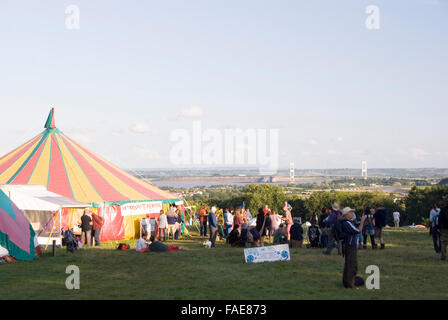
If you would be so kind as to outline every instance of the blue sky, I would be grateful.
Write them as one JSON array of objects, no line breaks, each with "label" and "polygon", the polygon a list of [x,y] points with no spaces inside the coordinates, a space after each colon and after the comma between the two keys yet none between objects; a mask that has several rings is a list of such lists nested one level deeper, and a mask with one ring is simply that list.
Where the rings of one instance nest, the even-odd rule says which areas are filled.
[{"label": "blue sky", "polygon": [[[42,131],[50,107],[56,107],[56,124],[64,133],[124,168],[158,168],[175,167],[169,162],[170,133],[177,128],[191,129],[193,120],[201,120],[204,128],[279,129],[279,158],[281,168],[294,161],[296,168],[322,168],[361,167],[361,160],[367,160],[369,167],[448,167],[448,139],[444,129],[448,113],[448,0],[329,1],[254,1],[197,1],[38,1],[2,0],[0,4],[0,106],[2,114],[0,153],[4,154]],[[365,27],[367,5],[376,5],[380,10],[380,30],[370,30]],[[74,4],[80,9],[80,30],[66,29],[66,7]]]}]

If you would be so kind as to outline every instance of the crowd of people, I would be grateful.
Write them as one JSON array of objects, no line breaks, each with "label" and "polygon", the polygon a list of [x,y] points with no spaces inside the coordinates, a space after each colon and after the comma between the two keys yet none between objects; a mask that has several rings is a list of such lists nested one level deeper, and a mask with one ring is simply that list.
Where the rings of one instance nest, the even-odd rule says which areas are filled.
[{"label": "crowd of people", "polygon": [[[381,203],[377,203],[374,207],[366,207],[361,213],[358,221],[356,215],[356,209],[348,207],[341,209],[338,203],[333,203],[331,208],[322,208],[320,215],[313,214],[307,227],[306,236],[308,240],[307,247],[312,248],[322,248],[325,255],[330,255],[334,248],[345,259],[342,281],[345,288],[355,288],[357,269],[357,249],[367,249],[369,241],[372,249],[385,249],[386,245],[383,236],[383,229],[386,225],[387,211]],[[231,247],[255,247],[264,246],[266,238],[270,244],[287,244],[293,248],[302,247],[304,240],[304,232],[300,217],[292,217],[292,206],[285,202],[280,214],[266,204],[263,208],[259,208],[255,218],[248,208],[228,208],[222,211],[214,207],[209,210],[206,204],[200,209],[198,215],[200,236],[208,238],[210,242],[210,247],[214,247],[217,239],[225,240]],[[156,232],[152,235],[150,219],[143,219],[141,238],[137,241],[136,252],[159,252],[181,250],[176,246],[172,246],[162,243],[171,237],[175,240],[184,233],[185,223],[185,215],[182,209],[172,204],[167,211],[161,210],[156,222]],[[442,260],[446,260],[446,250],[448,243],[448,206],[436,203],[429,212],[430,230],[435,252],[440,254]],[[79,222],[82,232],[82,241],[84,246],[100,246],[99,235],[104,222],[103,218],[86,208]],[[398,210],[394,210],[393,214],[394,226],[399,228],[400,220],[400,214]]]},{"label": "crowd of people", "polygon": [[269,243],[276,244],[289,244],[293,247],[301,247],[303,242],[303,231],[300,218],[293,219],[291,212],[292,207],[285,202],[283,209],[282,214],[278,214],[275,210],[271,210],[268,205],[258,209],[258,213],[255,219],[248,208],[241,207],[236,209],[230,208],[225,209],[222,213],[217,211],[216,207],[211,207],[210,212],[205,204],[199,211],[198,217],[200,222],[200,237],[207,237],[207,231],[209,231],[209,240],[214,248],[217,237],[224,240],[230,245],[234,247],[256,246],[264,246],[265,239],[267,238]]},{"label": "crowd of people", "polygon": [[[180,234],[184,234],[185,226],[185,218],[184,211],[178,206],[172,204],[166,212],[162,209],[160,210],[160,214],[157,220],[157,226],[156,237],[158,234],[158,240],[162,242],[162,234],[163,236],[163,240],[167,241],[171,236],[173,240],[178,240]],[[142,233],[146,233],[149,239],[151,236],[151,225],[148,217],[146,222],[144,224],[144,229]]]}]

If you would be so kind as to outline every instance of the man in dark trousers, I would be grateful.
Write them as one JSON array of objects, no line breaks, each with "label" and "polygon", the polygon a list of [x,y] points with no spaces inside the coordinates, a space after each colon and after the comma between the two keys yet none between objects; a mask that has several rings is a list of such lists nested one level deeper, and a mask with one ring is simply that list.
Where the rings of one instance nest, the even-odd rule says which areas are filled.
[{"label": "man in dark trousers", "polygon": [[[375,227],[375,239],[380,241],[381,245],[381,249],[385,249],[385,244],[384,240],[382,236],[382,230],[386,225],[386,220],[387,212],[385,208],[383,207],[381,203],[377,203],[375,207],[376,207],[376,210],[374,215]],[[375,246],[376,248],[376,243]]]},{"label": "man in dark trousers", "polygon": [[216,214],[216,207],[213,207],[212,206],[211,211],[208,216],[210,231],[210,235],[211,247],[215,247],[216,238],[218,234],[218,226]]},{"label": "man in dark trousers", "polygon": [[447,253],[446,253],[448,242],[448,208],[446,204],[445,204],[441,210],[436,228],[439,233],[440,233],[441,249],[440,251],[441,255],[441,260],[446,260]]},{"label": "man in dark trousers", "polygon": [[204,205],[203,208],[201,208],[199,212],[200,228],[200,236],[207,236],[207,222],[208,218],[207,205]]},{"label": "man in dark trousers", "polygon": [[92,227],[93,233],[92,238],[92,242],[93,244],[93,238],[95,242],[95,246],[100,246],[100,237],[101,229],[104,223],[104,219],[102,217],[95,213],[92,213],[92,217],[93,223]]},{"label": "man in dark trousers", "polygon": [[90,247],[92,242],[91,234],[92,228],[92,220],[90,210],[89,208],[86,208],[81,218],[81,225],[80,225],[82,233],[81,238],[82,241],[84,246],[87,245],[87,247]]},{"label": "man in dark trousers", "polygon": [[347,207],[342,210],[342,217],[340,218],[341,228],[344,235],[342,245],[343,254],[345,259],[343,275],[343,280],[342,280],[344,288],[355,288],[355,277],[357,273],[357,267],[358,269],[357,260],[358,236],[360,231],[353,223],[353,218],[355,210]]}]

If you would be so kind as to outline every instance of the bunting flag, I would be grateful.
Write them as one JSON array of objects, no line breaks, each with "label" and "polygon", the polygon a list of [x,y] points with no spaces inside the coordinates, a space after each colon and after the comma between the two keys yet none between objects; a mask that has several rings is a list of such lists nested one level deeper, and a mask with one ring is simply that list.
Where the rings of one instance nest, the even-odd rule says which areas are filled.
[{"label": "bunting flag", "polygon": [[32,184],[43,185],[50,191],[80,202],[91,203],[176,199],[175,196],[137,178],[107,161],[94,153],[88,150],[62,133],[55,125],[54,109],[52,109],[45,124],[45,130],[37,136],[4,156],[0,158],[0,184]]}]

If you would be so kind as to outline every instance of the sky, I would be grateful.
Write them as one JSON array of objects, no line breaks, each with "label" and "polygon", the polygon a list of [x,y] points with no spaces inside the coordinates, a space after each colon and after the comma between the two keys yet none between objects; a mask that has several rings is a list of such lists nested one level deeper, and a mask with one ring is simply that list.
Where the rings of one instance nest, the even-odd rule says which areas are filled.
[{"label": "sky", "polygon": [[[149,168],[210,167],[207,163],[175,164],[170,155],[177,142],[170,138],[179,128],[192,135],[194,123],[200,121],[202,128],[224,133],[226,129],[278,130],[278,164],[285,169],[292,160],[298,169],[359,168],[364,159],[370,168],[446,168],[448,161],[448,137],[444,131],[448,112],[448,0],[391,0],[361,1],[239,0],[103,1],[99,0],[41,1],[1,0],[0,5],[0,93],[1,126],[0,155],[5,154],[41,132],[50,108],[55,107],[56,126],[69,137],[123,168]],[[379,19],[375,29],[366,28],[366,20],[371,22],[372,11],[365,11],[370,4],[376,6]],[[70,9],[71,5],[79,11],[79,21]],[[71,28],[77,20],[79,29]]]}]

